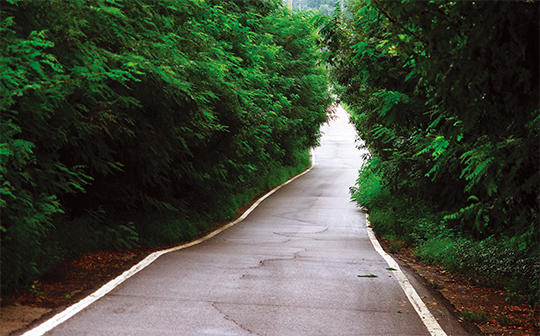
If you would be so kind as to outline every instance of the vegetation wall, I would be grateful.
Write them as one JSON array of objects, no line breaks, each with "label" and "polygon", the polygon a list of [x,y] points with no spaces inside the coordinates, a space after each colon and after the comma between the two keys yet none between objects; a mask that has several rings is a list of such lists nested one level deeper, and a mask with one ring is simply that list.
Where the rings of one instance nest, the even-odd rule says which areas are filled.
[{"label": "vegetation wall", "polygon": [[140,245],[163,245],[191,239],[213,223],[231,219],[236,211],[260,192],[281,182],[309,165],[307,150],[317,144],[320,124],[328,120],[325,111],[330,102],[326,72],[317,65],[316,32],[306,13],[292,13],[278,0],[201,1],[197,0],[105,0],[41,1],[7,0],[1,5],[1,94],[0,185],[2,220],[1,284],[4,289],[27,285],[59,261],[74,254],[96,248],[125,248]]},{"label": "vegetation wall", "polygon": [[489,2],[455,1],[397,1],[356,0],[348,2],[348,11],[342,15],[337,7],[333,17],[325,20],[321,30],[325,40],[326,57],[337,94],[352,112],[352,120],[370,153],[352,192],[353,198],[368,210],[371,223],[380,235],[402,239],[417,247],[419,256],[426,260],[440,262],[471,277],[502,284],[511,292],[525,294],[531,303],[538,302],[540,274],[539,223],[540,126],[539,91],[539,5],[533,1]]}]

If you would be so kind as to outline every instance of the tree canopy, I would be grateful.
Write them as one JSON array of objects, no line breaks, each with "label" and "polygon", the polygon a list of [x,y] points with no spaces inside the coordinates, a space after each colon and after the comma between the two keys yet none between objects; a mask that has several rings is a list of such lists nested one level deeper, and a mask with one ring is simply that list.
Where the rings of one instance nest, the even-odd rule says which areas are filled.
[{"label": "tree canopy", "polygon": [[[307,150],[318,143],[319,125],[327,120],[325,109],[330,103],[326,73],[318,64],[317,34],[306,13],[291,13],[279,0],[205,1],[192,0],[180,1],[107,0],[43,1],[9,0],[1,5],[1,132],[0,136],[2,231],[2,287],[10,287],[29,283],[56,262],[76,251],[100,247],[128,247],[145,242],[173,243],[193,237],[213,222],[226,220],[258,193],[308,165]],[[163,224],[154,219],[143,220],[145,214],[165,218]]]},{"label": "tree canopy", "polygon": [[327,60],[338,96],[352,111],[352,120],[371,154],[353,190],[353,197],[370,212],[370,220],[379,233],[403,237],[418,245],[427,240],[449,237],[455,242],[462,238],[477,241],[505,241],[524,258],[532,258],[527,270],[512,268],[513,277],[530,279],[523,292],[538,296],[539,251],[539,129],[539,5],[531,1],[502,2],[394,1],[359,0],[348,2],[348,13],[344,17],[338,13],[326,21],[321,31],[324,36]]}]

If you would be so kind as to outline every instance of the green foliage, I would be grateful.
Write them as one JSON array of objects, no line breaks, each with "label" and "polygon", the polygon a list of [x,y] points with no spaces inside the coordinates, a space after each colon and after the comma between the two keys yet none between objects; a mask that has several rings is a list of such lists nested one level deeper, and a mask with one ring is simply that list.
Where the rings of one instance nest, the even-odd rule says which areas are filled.
[{"label": "green foliage", "polygon": [[[427,2],[358,0],[348,2],[348,15],[337,14],[324,20],[321,29],[331,76],[336,93],[352,110],[352,120],[370,153],[369,160],[360,173],[357,186],[352,189],[354,199],[370,213],[370,220],[378,234],[400,236],[409,242],[420,244],[425,241],[456,241],[460,237],[469,241],[493,241],[504,247],[509,240],[528,257],[540,254],[539,231],[539,176],[540,172],[539,123],[539,34],[537,21],[539,7],[532,2]],[[507,283],[510,287],[513,280],[522,279],[520,292],[535,296],[525,288],[535,288],[535,278],[527,275],[525,269],[515,269],[516,274]],[[438,259],[435,246],[430,253]],[[498,273],[489,273],[494,277],[503,276]]]},{"label": "green foliage", "polygon": [[474,311],[472,312],[464,311],[460,313],[460,317],[463,319],[476,323],[482,323],[488,321],[489,321],[489,317],[487,315],[480,311]]},{"label": "green foliage", "polygon": [[491,238],[480,241],[474,241],[469,239],[444,237],[446,238],[431,238],[419,245],[416,251],[416,255],[422,262],[441,264],[449,270],[466,276],[474,284],[486,285],[498,287],[505,286],[511,295],[518,293],[528,300],[531,305],[537,304],[539,298],[540,288],[537,280],[540,273],[540,255],[519,248],[518,239],[513,237],[502,241]]},{"label": "green foliage", "polygon": [[403,250],[406,246],[402,241],[398,240],[393,240],[395,241],[391,241],[391,242],[388,246],[388,251],[391,253],[399,253],[403,251]]},{"label": "green foliage", "polygon": [[[7,288],[28,283],[64,255],[95,248],[123,248],[163,241],[150,235],[162,226],[171,234],[171,242],[191,238],[214,221],[228,220],[241,207],[280,176],[306,167],[305,152],[317,144],[320,124],[327,120],[325,109],[331,102],[326,71],[317,65],[319,55],[316,30],[310,22],[310,13],[293,13],[282,7],[282,1],[173,1],[148,2],[141,0],[13,1],[1,5],[1,91],[2,129],[0,134],[2,231],[2,287]],[[137,222],[137,217],[158,212],[167,220]],[[179,218],[191,216],[201,225]],[[50,263],[41,260],[50,254]]]}]

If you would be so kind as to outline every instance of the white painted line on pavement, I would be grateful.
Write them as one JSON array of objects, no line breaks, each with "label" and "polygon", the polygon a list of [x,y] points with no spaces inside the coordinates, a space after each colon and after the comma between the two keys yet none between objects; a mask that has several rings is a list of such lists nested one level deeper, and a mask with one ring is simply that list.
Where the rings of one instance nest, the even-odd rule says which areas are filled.
[{"label": "white painted line on pavement", "polygon": [[366,218],[366,222],[368,235],[375,249],[385,260],[390,267],[397,270],[393,272],[409,300],[432,336],[448,336],[446,334],[437,321],[423,302],[420,297],[395,260],[383,250],[372,229],[369,225],[369,223]]},{"label": "white painted line on pavement", "polygon": [[312,165],[305,171],[291,178],[282,184],[274,188],[263,196],[258,200],[236,220],[218,229],[203,237],[192,242],[168,249],[152,253],[133,267],[109,282],[90,295],[59,313],[43,323],[21,335],[23,336],[40,336],[51,330],[75,315],[87,307],[91,304],[104,296],[126,280],[149,265],[163,254],[169,253],[190,247],[201,243],[215,236],[245,219],[259,204],[276,191],[312,170],[315,165],[313,151],[311,151]]}]

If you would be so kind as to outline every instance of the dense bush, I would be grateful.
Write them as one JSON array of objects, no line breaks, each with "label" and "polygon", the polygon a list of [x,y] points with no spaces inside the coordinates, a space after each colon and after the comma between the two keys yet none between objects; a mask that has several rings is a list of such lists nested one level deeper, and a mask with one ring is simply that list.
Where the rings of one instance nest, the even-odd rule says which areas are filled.
[{"label": "dense bush", "polygon": [[[539,106],[539,6],[531,1],[507,2],[455,2],[435,1],[427,2],[350,0],[347,14],[337,13],[325,22],[321,29],[327,50],[326,58],[331,67],[331,75],[338,95],[352,110],[352,120],[371,155],[360,173],[357,186],[352,189],[354,198],[369,211],[372,224],[379,234],[399,236],[411,243],[418,244],[466,240],[470,250],[479,251],[488,244],[500,244],[502,251],[511,248],[515,257],[530,266],[515,268],[503,277],[511,288],[528,295],[532,302],[538,301],[538,292],[527,288],[538,288],[539,277],[536,257],[540,253],[539,238],[540,111]],[[469,268],[475,263],[469,256],[461,255]],[[489,272],[490,276],[499,277],[501,273]],[[477,271],[485,270],[479,264]],[[450,253],[459,254],[454,248]]]},{"label": "dense bush", "polygon": [[305,167],[307,150],[317,144],[320,124],[327,120],[325,110],[330,102],[325,71],[317,66],[316,32],[305,13],[290,13],[279,0],[209,1],[78,0],[74,1],[37,1],[9,0],[1,6],[1,129],[2,288],[27,284],[60,259],[74,252],[97,247],[128,247],[138,243],[156,242],[189,239],[213,222],[230,219],[236,210],[262,190]]}]

